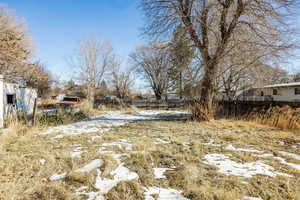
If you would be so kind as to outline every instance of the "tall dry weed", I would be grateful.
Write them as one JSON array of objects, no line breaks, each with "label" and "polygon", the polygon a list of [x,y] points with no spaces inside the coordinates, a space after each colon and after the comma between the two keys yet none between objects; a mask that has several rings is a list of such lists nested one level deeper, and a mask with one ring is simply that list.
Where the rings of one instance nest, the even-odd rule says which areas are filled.
[{"label": "tall dry weed", "polygon": [[199,103],[195,103],[195,105],[191,106],[192,120],[197,121],[209,121],[214,119],[214,117],[215,109],[210,110],[201,104]]},{"label": "tall dry weed", "polygon": [[254,111],[253,111],[245,118],[248,120],[254,121],[265,125],[268,125],[282,129],[299,130],[300,130],[300,108],[294,108],[287,106],[283,106],[285,107],[272,107],[266,110]]}]

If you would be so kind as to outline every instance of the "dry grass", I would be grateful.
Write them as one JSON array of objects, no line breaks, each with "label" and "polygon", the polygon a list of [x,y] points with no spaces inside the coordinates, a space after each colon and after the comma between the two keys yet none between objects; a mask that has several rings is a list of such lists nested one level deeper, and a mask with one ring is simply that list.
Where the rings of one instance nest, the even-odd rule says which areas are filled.
[{"label": "dry grass", "polygon": [[[12,132],[8,134],[0,136],[0,200],[18,199],[31,200],[67,199],[76,199],[72,191],[83,184],[92,188],[94,182],[95,172],[93,171],[87,174],[80,174],[73,171],[85,165],[90,161],[100,157],[97,152],[97,148],[92,145],[89,150],[89,153],[84,154],[80,159],[70,157],[70,152],[72,152],[75,144],[80,144],[84,147],[88,148],[92,143],[85,141],[79,136],[75,138],[65,138],[58,143],[45,137],[37,136],[35,134],[41,130],[38,128],[30,128],[19,125],[12,128]],[[65,181],[66,185],[59,182],[52,182],[48,179],[51,175],[64,172],[68,172]],[[41,160],[45,160],[45,164],[41,164]]]},{"label": "dry grass", "polygon": [[272,107],[266,110],[258,110],[252,111],[249,115],[245,117],[246,120],[250,120],[259,123],[279,128],[285,130],[300,130],[300,108],[294,108],[287,106],[283,106],[285,107]]},{"label": "dry grass", "polygon": [[195,101],[195,105],[191,107],[192,117],[193,120],[198,121],[209,121],[213,119],[214,119],[214,110],[215,109],[211,110],[199,103],[196,103]]},{"label": "dry grass", "polygon": [[[144,187],[157,186],[178,189],[184,191],[184,196],[192,200],[227,200],[238,199],[242,200],[244,196],[252,196],[275,200],[297,200],[300,196],[300,173],[296,170],[271,159],[265,159],[265,163],[273,166],[277,171],[290,174],[294,178],[284,177],[273,177],[258,175],[248,179],[240,177],[223,175],[217,172],[216,168],[203,163],[203,157],[210,153],[225,153],[231,155],[230,159],[240,162],[248,162],[261,160],[246,152],[232,152],[224,149],[225,146],[232,143],[236,146],[245,147],[255,144],[253,148],[262,150],[267,153],[275,153],[279,151],[287,151],[299,154],[300,149],[291,147],[300,141],[300,133],[280,130],[251,122],[228,120],[216,120],[209,122],[198,123],[188,121],[163,120],[159,121],[148,121],[132,123],[126,126],[116,128],[109,132],[102,134],[102,138],[91,142],[90,137],[99,134],[95,133],[66,137],[58,141],[51,140],[48,136],[36,136],[35,133],[40,132],[38,128],[31,129],[18,125],[13,129],[13,133],[0,137],[0,200],[7,200],[40,200],[87,199],[83,196],[75,196],[74,191],[81,186],[87,186],[89,191],[95,191],[93,186],[95,181],[95,170],[84,174],[79,173],[74,171],[97,158],[103,159],[104,163],[100,169],[105,177],[110,177],[110,173],[117,165],[116,161],[109,155],[100,155],[98,151],[101,144],[105,142],[113,142],[122,139],[129,139],[134,146],[131,155],[124,160],[125,166],[139,175],[139,179],[127,182],[121,182],[106,195],[107,199],[114,200],[138,200],[143,199]],[[166,172],[167,179],[158,180],[154,178],[153,169],[158,167],[176,167],[175,170]],[[87,153],[83,153],[80,158],[71,158],[70,154],[78,143]],[[66,178],[61,181],[48,181],[53,174],[67,172]],[[212,139],[223,146],[209,146],[203,145]],[[117,153],[131,153],[114,147],[107,147],[107,150],[112,150]],[[154,144],[158,137],[171,143],[158,145]],[[297,163],[297,161],[285,157],[287,161]],[[40,162],[41,158],[47,160],[43,166]],[[282,140],[285,145],[278,145]]]},{"label": "dry grass", "polygon": [[122,182],[120,183],[115,187],[106,195],[108,199],[117,200],[144,200],[144,198],[143,194],[144,190],[141,186],[137,181],[131,181],[129,182]]}]

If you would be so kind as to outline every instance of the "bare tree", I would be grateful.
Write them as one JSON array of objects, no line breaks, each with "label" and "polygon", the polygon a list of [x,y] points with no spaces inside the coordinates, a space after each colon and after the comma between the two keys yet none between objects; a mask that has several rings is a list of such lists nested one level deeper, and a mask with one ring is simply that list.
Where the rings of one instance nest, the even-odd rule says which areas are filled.
[{"label": "bare tree", "polygon": [[169,86],[169,70],[171,66],[169,51],[158,44],[153,43],[148,46],[143,46],[137,47],[135,51],[130,56],[133,63],[135,67],[137,73],[141,75],[145,79],[152,89],[155,95],[157,100],[161,100],[166,93]]},{"label": "bare tree", "polygon": [[112,71],[112,85],[116,94],[117,97],[121,99],[123,99],[130,96],[131,87],[133,86],[132,72],[128,69],[124,71],[121,70],[121,66],[120,62],[116,61],[114,64]]},{"label": "bare tree", "polygon": [[193,59],[194,59],[194,50],[191,45],[191,42],[187,36],[184,27],[181,26],[183,25],[178,25],[180,26],[176,27],[175,32],[174,32],[168,48],[170,51],[171,58],[172,62],[172,67],[169,72],[171,80],[172,85],[172,87],[178,95],[179,94],[180,99],[184,98],[183,97],[183,89],[185,86],[185,75],[189,74],[185,72],[188,71]]},{"label": "bare tree", "polygon": [[70,66],[77,70],[76,72],[77,76],[76,78],[83,84],[87,87],[87,98],[91,106],[95,105],[94,104],[95,89],[100,86],[100,85],[103,80],[104,76],[111,68],[114,60],[113,49],[110,42],[105,42],[101,40],[94,38],[90,38],[85,40],[80,41],[74,55],[67,61]]},{"label": "bare tree", "polygon": [[27,69],[25,73],[23,73],[23,77],[27,83],[28,86],[34,88],[35,88],[38,90],[38,94],[40,97],[44,97],[47,96],[51,88],[51,84],[53,83],[53,79],[52,75],[46,68],[45,64],[44,64],[40,61],[36,61],[36,62],[32,64],[28,64],[26,68]]},{"label": "bare tree", "polygon": [[18,19],[5,7],[0,5],[0,73],[5,74],[21,74],[27,69],[23,66],[27,64],[32,52],[32,43],[31,36],[27,32],[25,23]]},{"label": "bare tree", "polygon": [[39,61],[32,63],[30,59],[33,53],[33,49],[32,40],[30,35],[27,31],[26,24],[22,21],[14,16],[6,7],[0,5],[0,73],[6,75],[5,77],[7,81],[14,81],[21,78],[26,81],[28,86],[38,89],[38,94],[41,96],[45,94],[49,91],[52,78],[50,72],[47,71],[45,66]]},{"label": "bare tree", "polygon": [[262,0],[258,1],[254,0],[188,0],[142,0],[142,7],[147,19],[147,24],[145,28],[145,33],[152,35],[167,35],[162,33],[171,33],[178,24],[183,24],[200,55],[204,69],[200,98],[198,102],[201,109],[195,109],[193,117],[198,120],[209,120],[213,115],[213,102],[216,85],[216,79],[222,59],[234,49],[239,49],[241,45],[247,43],[252,45],[251,50],[256,49],[264,49],[266,54],[264,58],[279,56],[294,45],[290,35],[291,29],[287,22],[292,19],[290,17],[290,8],[296,4],[297,0]]}]

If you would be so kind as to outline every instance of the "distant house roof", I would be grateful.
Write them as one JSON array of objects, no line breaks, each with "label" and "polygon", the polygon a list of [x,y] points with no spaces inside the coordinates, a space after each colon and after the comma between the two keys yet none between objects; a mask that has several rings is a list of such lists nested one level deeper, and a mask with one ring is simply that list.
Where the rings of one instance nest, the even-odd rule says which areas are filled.
[{"label": "distant house roof", "polygon": [[289,87],[300,86],[300,82],[291,82],[293,83],[289,83],[277,84],[264,86],[263,88],[272,88],[285,87]]}]

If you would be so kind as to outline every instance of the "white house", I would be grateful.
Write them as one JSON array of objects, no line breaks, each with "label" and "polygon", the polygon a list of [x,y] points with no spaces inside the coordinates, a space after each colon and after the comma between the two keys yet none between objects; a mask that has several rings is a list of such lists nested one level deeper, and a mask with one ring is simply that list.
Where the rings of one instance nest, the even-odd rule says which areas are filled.
[{"label": "white house", "polygon": [[1,74],[0,76],[0,128],[4,127],[4,121],[7,117],[11,113],[21,109],[26,115],[30,115],[33,114],[34,106],[35,99],[37,98],[37,90],[23,87],[17,84],[7,83],[4,80],[3,76]]},{"label": "white house", "polygon": [[277,84],[272,85],[268,85],[261,88],[253,88],[251,97],[245,97],[248,98],[255,98],[256,101],[262,100],[282,101],[283,102],[300,102],[300,82],[295,82],[291,83]]}]

